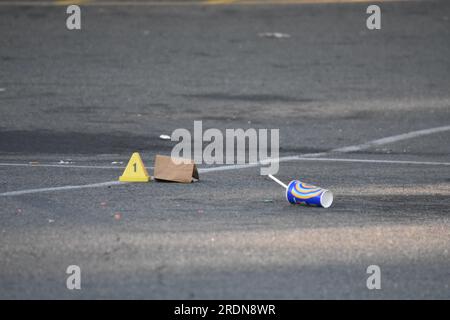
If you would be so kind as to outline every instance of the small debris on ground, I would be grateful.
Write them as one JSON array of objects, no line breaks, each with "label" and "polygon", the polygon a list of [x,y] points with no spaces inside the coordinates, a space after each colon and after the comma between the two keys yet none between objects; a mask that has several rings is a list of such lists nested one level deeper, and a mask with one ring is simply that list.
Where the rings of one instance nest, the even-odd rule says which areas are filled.
[{"label": "small debris on ground", "polygon": [[265,33],[261,33],[257,34],[261,37],[270,38],[278,39],[289,38],[292,36],[290,35],[285,33],[275,32],[266,32]]},{"label": "small debris on ground", "polygon": [[103,207],[105,207],[107,204],[107,202],[102,202],[99,204]]},{"label": "small debris on ground", "polygon": [[171,140],[171,137],[169,135],[165,135],[163,134],[159,136],[160,139],[165,140]]},{"label": "small debris on ground", "polygon": [[60,160],[59,163],[60,164],[71,164],[75,163],[71,160],[73,159],[68,159],[64,160]]},{"label": "small debris on ground", "polygon": [[121,214],[119,213],[115,213],[114,216],[115,221],[116,220],[120,220],[121,218]]},{"label": "small debris on ground", "polygon": [[123,163],[123,161],[112,161],[111,164],[114,165],[122,165]]},{"label": "small debris on ground", "polygon": [[271,203],[274,201],[271,199],[264,199],[263,202],[267,203]]},{"label": "small debris on ground", "polygon": [[54,223],[55,221],[56,220],[50,219],[48,219],[48,223]]}]

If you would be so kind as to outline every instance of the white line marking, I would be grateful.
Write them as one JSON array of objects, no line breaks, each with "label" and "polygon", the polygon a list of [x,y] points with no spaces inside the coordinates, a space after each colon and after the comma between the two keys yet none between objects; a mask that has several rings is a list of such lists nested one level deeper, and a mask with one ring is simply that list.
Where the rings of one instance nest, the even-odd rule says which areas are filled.
[{"label": "white line marking", "polygon": [[[67,168],[77,168],[98,169],[123,169],[126,167],[120,166],[98,166],[78,165],[69,165],[49,164],[39,164],[19,163],[0,163],[0,166],[8,166],[29,167],[46,167]],[[152,169],[152,167],[147,167],[147,169]]]},{"label": "white line marking", "polygon": [[375,146],[383,145],[392,143],[413,138],[431,134],[450,130],[450,124],[449,126],[445,126],[415,131],[403,134],[387,137],[381,139],[373,140],[363,144],[356,145],[339,148],[331,150],[331,152],[339,152],[343,153],[350,152],[365,150]]},{"label": "white line marking", "polygon": [[0,196],[12,196],[44,192],[58,191],[65,190],[72,190],[77,189],[92,188],[101,187],[114,185],[123,184],[123,182],[115,181],[110,181],[106,182],[92,184],[82,185],[72,186],[52,187],[48,188],[30,189],[26,190],[16,191],[1,193]]},{"label": "white line marking", "polygon": [[359,163],[367,163],[390,164],[397,164],[420,165],[449,166],[450,166],[450,162],[436,162],[418,161],[396,160],[387,160],[357,159],[335,158],[324,158],[310,157],[310,154],[305,154],[300,156],[291,156],[283,157],[276,159],[262,161],[257,163],[253,163],[237,165],[227,165],[215,167],[207,168],[202,168],[198,169],[200,173],[218,172],[223,171],[231,170],[246,169],[256,167],[263,165],[267,165],[271,162],[277,162],[302,161],[315,161],[336,162]]},{"label": "white line marking", "polygon": [[207,168],[199,168],[199,173],[203,173],[221,171],[233,170],[244,169],[248,168],[257,167],[261,165],[268,165],[272,162],[282,162],[298,160],[299,157],[304,158],[324,156],[328,154],[328,152],[324,152],[320,153],[311,153],[293,156],[287,156],[275,159],[268,159],[260,161],[256,163],[239,164],[233,165],[226,165]]},{"label": "white line marking", "polygon": [[415,161],[393,160],[387,160],[365,159],[357,159],[335,158],[305,158],[299,157],[291,160],[304,161],[313,161],[336,162],[359,163],[365,163],[388,164],[396,164],[415,165],[450,166],[450,162],[437,162]]},{"label": "white line marking", "polygon": [[[450,163],[446,162],[425,162],[411,161],[389,160],[348,159],[328,158],[318,158],[318,156],[323,156],[333,152],[337,152],[344,153],[364,150],[374,146],[382,145],[417,137],[450,130],[450,126],[444,126],[420,130],[375,140],[373,140],[363,144],[333,149],[329,152],[304,154],[297,156],[289,156],[267,160],[256,163],[233,165],[228,165],[216,167],[199,169],[199,173],[215,172],[219,171],[234,170],[255,167],[273,162],[300,161],[324,161],[347,162],[402,164],[431,165],[443,165],[448,166]],[[10,196],[42,192],[66,190],[90,188],[121,184],[122,182],[114,181],[76,186],[68,186],[49,188],[33,189],[1,193],[0,196]],[[117,168],[115,167],[100,167],[78,166],[71,167],[96,168]],[[39,165],[19,164],[21,166],[39,166]],[[69,165],[58,165],[61,167],[69,167]],[[41,165],[42,166],[59,166],[57,165]],[[4,165],[17,165],[9,163]]]},{"label": "white line marking", "polygon": [[261,163],[257,162],[259,163],[253,163],[234,165],[227,165],[214,167],[208,168],[200,168],[198,169],[199,173],[204,173],[220,171],[235,170],[240,169],[244,169],[249,168],[256,167],[260,166]]},{"label": "white line marking", "polygon": [[[449,126],[445,126],[409,132],[404,134],[397,135],[383,138],[370,141],[362,144],[333,149],[328,152],[303,154],[303,155],[281,157],[277,159],[270,159],[255,163],[232,165],[228,165],[216,167],[199,169],[199,173],[215,172],[219,171],[243,169],[248,168],[255,167],[273,162],[280,162],[304,160],[305,161],[311,159],[318,161],[331,161],[329,160],[317,160],[322,158],[317,158],[320,156],[324,156],[334,152],[345,153],[365,150],[372,147],[387,144],[431,134],[450,130],[450,124]],[[423,162],[405,161],[371,160],[335,159],[335,161],[346,162],[356,162],[379,163],[405,164],[438,165],[449,165],[444,162]]]},{"label": "white line marking", "polygon": [[[290,157],[278,158],[278,162],[295,161],[312,161],[333,162],[356,163],[366,163],[389,164],[421,165],[450,166],[450,162],[431,162],[413,161],[391,160],[381,160],[359,159],[331,158],[311,158],[299,156],[294,156]],[[68,190],[90,188],[100,187],[123,184],[123,182],[115,181],[109,181],[100,183],[84,185],[55,187],[48,188],[32,189],[2,193],[1,192],[0,196],[13,196],[34,193]],[[244,169],[258,166],[262,163],[252,163],[254,164],[236,165],[232,165],[210,168],[199,169],[200,172],[204,173],[229,170]]]},{"label": "white line marking", "polygon": [[[365,150],[375,146],[379,146],[422,136],[450,130],[450,124],[449,126],[445,126],[415,131],[403,134],[392,136],[370,141],[362,144],[349,146],[333,149],[327,152],[303,154],[304,155],[282,157],[278,159],[266,160],[256,163],[236,165],[229,165],[217,167],[198,169],[202,172],[232,170],[258,166],[262,164],[268,164],[275,161],[282,162],[293,160],[298,160],[299,157],[304,158],[309,157],[318,157],[327,155],[334,152],[345,153]],[[12,166],[35,167],[47,167],[70,168],[115,169],[124,169],[124,166],[98,166],[76,165],[45,164],[29,164],[21,163],[23,164],[11,163],[0,163],[0,166]],[[153,169],[153,167],[145,167],[148,169]]]}]

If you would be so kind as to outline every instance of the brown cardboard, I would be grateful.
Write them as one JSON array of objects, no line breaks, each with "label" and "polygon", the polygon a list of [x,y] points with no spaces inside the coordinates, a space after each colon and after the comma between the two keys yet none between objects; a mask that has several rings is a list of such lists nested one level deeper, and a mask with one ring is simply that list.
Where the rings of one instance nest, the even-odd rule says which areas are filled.
[{"label": "brown cardboard", "polygon": [[[186,183],[190,183],[194,180],[192,178],[199,179],[198,171],[195,163],[191,160],[186,159],[172,158],[168,156],[156,155],[155,159],[154,176],[155,179],[160,180],[177,182]],[[182,160],[183,162],[178,164],[173,162],[172,159]]]}]

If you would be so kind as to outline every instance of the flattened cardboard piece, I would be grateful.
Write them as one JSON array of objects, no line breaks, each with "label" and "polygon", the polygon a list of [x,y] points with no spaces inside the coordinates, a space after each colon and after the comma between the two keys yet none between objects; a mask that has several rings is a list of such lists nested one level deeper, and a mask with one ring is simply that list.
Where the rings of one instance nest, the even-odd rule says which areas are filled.
[{"label": "flattened cardboard piece", "polygon": [[[177,182],[186,183],[191,183],[194,179],[192,178],[199,179],[198,171],[196,166],[193,161],[188,159],[172,158],[168,156],[156,155],[155,159],[154,176],[155,179],[160,180]],[[172,160],[178,160],[180,163],[176,163]]]}]

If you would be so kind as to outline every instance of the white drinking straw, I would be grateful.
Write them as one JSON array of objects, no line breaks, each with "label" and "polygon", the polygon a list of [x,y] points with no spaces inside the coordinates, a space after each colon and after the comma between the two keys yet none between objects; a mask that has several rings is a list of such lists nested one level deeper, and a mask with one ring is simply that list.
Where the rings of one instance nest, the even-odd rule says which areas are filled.
[{"label": "white drinking straw", "polygon": [[269,177],[270,178],[276,182],[280,185],[284,187],[286,189],[289,187],[282,182],[273,176],[273,175],[270,174],[268,175]]}]

